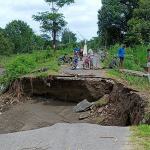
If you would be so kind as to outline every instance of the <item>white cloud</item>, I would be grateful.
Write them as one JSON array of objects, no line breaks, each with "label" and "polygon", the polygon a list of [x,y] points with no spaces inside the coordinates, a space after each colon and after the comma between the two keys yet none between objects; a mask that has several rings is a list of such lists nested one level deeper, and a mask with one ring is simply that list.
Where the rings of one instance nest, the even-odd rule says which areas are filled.
[{"label": "white cloud", "polygon": [[[64,14],[65,18],[65,19],[68,23],[68,25],[67,25],[71,31],[77,34],[78,38],[82,39],[82,36],[86,38],[86,39],[90,39],[95,36],[97,36],[97,29],[98,31],[97,22],[97,18],[98,12],[97,12],[101,7],[101,1],[99,0],[93,0],[95,1],[87,0],[75,0],[75,3],[68,6],[62,7],[59,11]],[[26,22],[32,29],[38,33],[40,33],[39,30],[39,23],[34,21],[32,18],[32,15],[36,15],[39,12],[49,11],[50,10],[50,6],[43,0],[16,0],[14,1],[10,0],[6,0],[4,1],[0,1],[0,16],[1,20],[0,23],[0,27],[5,28],[6,24],[10,23],[13,20],[21,20]]]}]

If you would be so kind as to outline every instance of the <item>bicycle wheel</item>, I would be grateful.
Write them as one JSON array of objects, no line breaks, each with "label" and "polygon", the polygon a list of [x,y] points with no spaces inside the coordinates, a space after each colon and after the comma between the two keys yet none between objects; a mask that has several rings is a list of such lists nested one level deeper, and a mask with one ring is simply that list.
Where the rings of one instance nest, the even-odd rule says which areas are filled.
[{"label": "bicycle wheel", "polygon": [[77,65],[76,61],[75,63],[74,61],[71,65],[71,69],[73,70],[76,69]]}]

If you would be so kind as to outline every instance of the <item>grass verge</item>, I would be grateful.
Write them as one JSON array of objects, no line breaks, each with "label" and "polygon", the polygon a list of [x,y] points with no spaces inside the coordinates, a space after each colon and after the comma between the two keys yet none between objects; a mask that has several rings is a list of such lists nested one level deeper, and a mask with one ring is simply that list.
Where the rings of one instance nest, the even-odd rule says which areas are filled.
[{"label": "grass verge", "polygon": [[145,125],[135,126],[130,127],[130,130],[134,132],[133,133],[131,136],[131,141],[133,145],[134,150],[150,150],[150,126],[146,124]]}]

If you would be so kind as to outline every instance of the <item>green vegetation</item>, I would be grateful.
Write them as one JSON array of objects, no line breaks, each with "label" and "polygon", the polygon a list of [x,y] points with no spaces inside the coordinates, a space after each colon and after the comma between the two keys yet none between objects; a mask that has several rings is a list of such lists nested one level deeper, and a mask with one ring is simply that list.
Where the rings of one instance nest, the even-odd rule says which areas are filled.
[{"label": "green vegetation", "polygon": [[130,127],[130,130],[134,132],[133,133],[131,136],[132,140],[131,142],[133,143],[135,149],[138,150],[149,150],[150,148],[150,126],[148,125],[142,125],[138,126],[134,126]]},{"label": "green vegetation", "polygon": [[[47,50],[41,51],[35,51],[31,54],[24,54],[16,55],[16,56],[12,58],[12,61],[8,61],[4,66],[6,69],[5,73],[4,71],[5,76],[0,77],[0,83],[3,83],[5,86],[6,87],[11,84],[13,80],[19,77],[20,78],[25,75],[29,74],[34,73],[34,76],[45,76],[49,74],[56,74],[60,69],[60,68],[57,63],[57,58],[54,57],[53,52],[52,50],[48,48]],[[37,70],[44,67],[45,68],[47,68],[47,71],[43,72],[40,72]]]},{"label": "green vegetation", "polygon": [[[144,72],[146,73],[147,71],[145,70],[146,66],[147,52],[147,47],[145,46],[141,46],[137,47],[133,47],[135,48],[126,47],[128,48],[124,51],[126,52],[125,56],[124,65],[123,67],[126,69],[137,71]],[[129,74],[121,74],[117,66],[115,69],[108,70],[109,76],[112,77],[121,79],[129,83],[130,85],[135,86],[138,88],[149,90],[149,83],[147,78],[145,77],[139,77],[132,75],[128,73]],[[117,55],[118,50],[120,47],[120,45],[115,45],[113,48],[112,46],[110,50],[108,50],[109,55],[109,59],[106,59],[103,64],[104,67],[109,65],[110,60],[113,59],[114,55]],[[119,59],[117,59],[117,64],[119,64]]]},{"label": "green vegetation", "polygon": [[11,62],[14,56],[14,55],[10,56],[0,56],[0,67],[4,67],[7,63]]},{"label": "green vegetation", "polygon": [[94,121],[94,124],[98,124],[103,121],[104,117],[105,116],[98,116],[100,117],[96,117]]},{"label": "green vegetation", "polygon": [[149,36],[150,32],[150,24],[149,20],[150,16],[150,10],[148,6],[150,5],[150,1],[148,0],[126,0],[128,1],[122,0],[102,0],[102,7],[99,9],[98,14],[98,34],[100,38],[100,41],[101,45],[108,47],[111,45],[115,45],[117,43],[125,43],[132,46],[139,45],[148,45],[150,42]]}]

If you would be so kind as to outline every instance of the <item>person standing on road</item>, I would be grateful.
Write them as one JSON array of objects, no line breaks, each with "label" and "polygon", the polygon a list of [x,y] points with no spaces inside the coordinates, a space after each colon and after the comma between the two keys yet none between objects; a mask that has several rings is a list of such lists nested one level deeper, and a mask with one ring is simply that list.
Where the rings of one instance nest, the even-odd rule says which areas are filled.
[{"label": "person standing on road", "polygon": [[93,58],[94,54],[93,49],[94,51],[94,47],[91,47],[91,49],[89,49],[88,54],[90,58],[90,69],[94,69],[93,62]]},{"label": "person standing on road", "polygon": [[80,62],[81,60],[82,62],[83,54],[83,50],[84,50],[82,46],[79,51]]},{"label": "person standing on road", "polygon": [[125,50],[126,46],[124,45],[123,47],[119,48],[118,52],[119,60],[120,58],[119,67],[121,69],[123,69],[123,65],[124,59]]},{"label": "person standing on road", "polygon": [[79,48],[77,44],[73,50],[74,50],[74,58],[75,56],[78,60],[78,54],[79,56],[78,52],[79,54]]},{"label": "person standing on road", "polygon": [[78,53],[79,51],[79,49],[77,45],[76,45],[74,49],[74,54]]},{"label": "person standing on road", "polygon": [[147,49],[148,54],[147,61],[148,74],[150,74],[150,49]]}]

